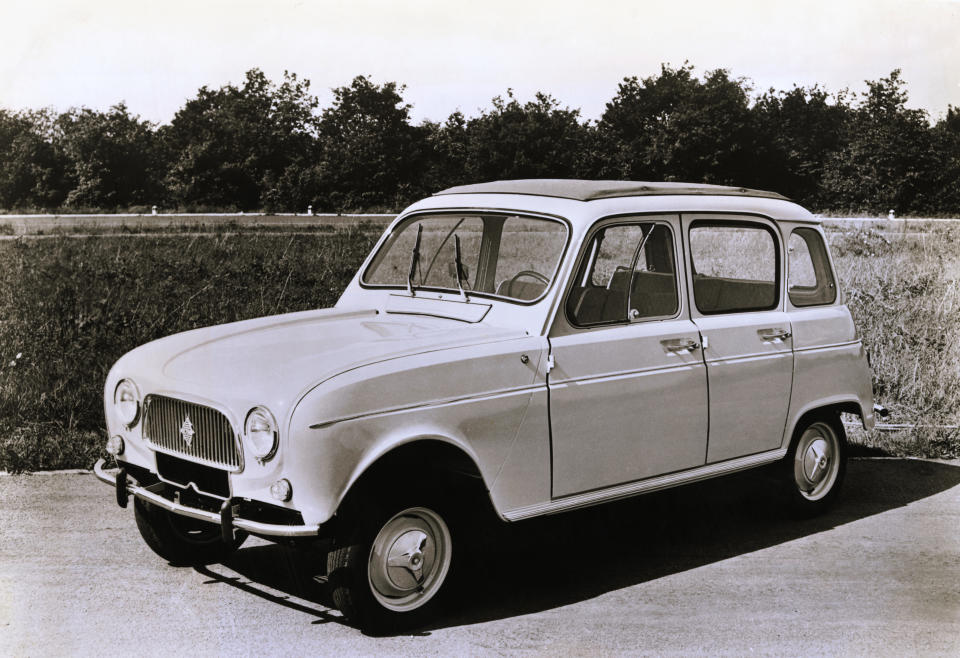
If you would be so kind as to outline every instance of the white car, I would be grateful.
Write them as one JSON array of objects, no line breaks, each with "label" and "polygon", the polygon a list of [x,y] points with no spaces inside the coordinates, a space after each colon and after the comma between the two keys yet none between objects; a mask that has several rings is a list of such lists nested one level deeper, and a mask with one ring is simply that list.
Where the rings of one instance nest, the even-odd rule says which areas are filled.
[{"label": "white car", "polygon": [[805,515],[821,511],[836,497],[845,473],[845,436],[839,413],[855,414],[871,429],[875,413],[868,360],[840,291],[820,223],[806,210],[775,193],[710,185],[568,180],[519,180],[454,187],[409,206],[390,226],[333,308],[268,317],[184,332],[139,347],[117,361],[104,385],[108,444],[119,472],[98,461],[96,475],[114,486],[121,507],[132,494],[137,525],[150,548],[176,565],[221,560],[250,534],[271,539],[330,539],[326,568],[333,599],[348,619],[370,630],[415,624],[434,609],[480,505],[509,522],[557,513],[778,462],[788,503]]}]

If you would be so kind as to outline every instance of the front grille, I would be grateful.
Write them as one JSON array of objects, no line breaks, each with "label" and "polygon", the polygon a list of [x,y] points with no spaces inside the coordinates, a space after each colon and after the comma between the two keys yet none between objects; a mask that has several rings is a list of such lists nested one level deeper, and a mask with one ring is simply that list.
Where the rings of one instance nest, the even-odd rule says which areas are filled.
[{"label": "front grille", "polygon": [[210,407],[160,395],[148,395],[144,402],[144,438],[159,448],[199,461],[237,471],[242,463],[236,435],[230,421],[220,412]]}]

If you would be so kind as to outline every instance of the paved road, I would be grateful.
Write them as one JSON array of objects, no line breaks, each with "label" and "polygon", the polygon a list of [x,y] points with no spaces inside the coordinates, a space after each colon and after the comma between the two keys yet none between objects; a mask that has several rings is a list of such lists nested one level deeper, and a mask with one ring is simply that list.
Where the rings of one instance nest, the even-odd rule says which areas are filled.
[{"label": "paved road", "polygon": [[227,563],[199,569],[171,567],[148,551],[136,532],[131,511],[115,507],[111,490],[88,474],[0,476],[0,655],[131,654],[143,655],[464,654],[588,654],[869,655],[873,656],[960,655],[960,464],[893,460],[852,461],[842,503],[827,517],[800,522],[784,520],[766,494],[768,485],[754,476],[741,476],[573,514],[493,530],[487,556],[472,563],[449,610],[434,626],[399,637],[371,638],[342,623],[323,588],[310,579],[322,556],[252,540]]}]

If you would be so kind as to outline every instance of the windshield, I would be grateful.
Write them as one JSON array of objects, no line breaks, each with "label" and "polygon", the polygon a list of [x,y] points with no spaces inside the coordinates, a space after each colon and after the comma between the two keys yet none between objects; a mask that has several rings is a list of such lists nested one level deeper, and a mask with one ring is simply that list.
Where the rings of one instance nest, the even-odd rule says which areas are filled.
[{"label": "windshield", "polygon": [[[447,214],[415,215],[397,226],[380,248],[361,279],[364,285],[418,289],[463,290],[466,295],[496,296],[519,301],[535,301],[545,294],[557,270],[567,239],[567,227],[560,221],[512,215],[485,214]],[[460,243],[459,286],[458,281],[457,237]]]}]

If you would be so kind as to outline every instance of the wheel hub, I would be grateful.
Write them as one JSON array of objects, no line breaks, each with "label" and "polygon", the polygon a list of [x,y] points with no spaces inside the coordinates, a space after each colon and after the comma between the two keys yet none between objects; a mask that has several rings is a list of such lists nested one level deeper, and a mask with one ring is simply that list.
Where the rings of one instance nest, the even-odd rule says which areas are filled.
[{"label": "wheel hub", "polygon": [[432,547],[428,547],[429,539],[427,534],[419,530],[410,530],[399,536],[390,547],[387,554],[387,575],[393,585],[400,590],[409,590],[418,588],[423,580],[425,570],[429,573],[432,564],[427,562],[427,557],[423,551],[427,550],[432,554]]},{"label": "wheel hub", "polygon": [[410,508],[396,515],[384,525],[373,540],[368,563],[368,579],[374,597],[386,608],[397,611],[409,611],[421,606],[436,594],[445,579],[451,560],[451,540],[449,530],[440,516],[426,508]]},{"label": "wheel hub", "polygon": [[828,494],[836,482],[841,456],[839,441],[834,431],[826,423],[815,423],[803,433],[796,448],[794,466],[795,483],[801,495],[809,500],[819,500]]},{"label": "wheel hub", "polygon": [[805,453],[803,460],[804,473],[807,479],[812,483],[817,483],[821,481],[827,473],[830,459],[828,453],[828,444],[822,439],[818,439],[810,444]]}]

